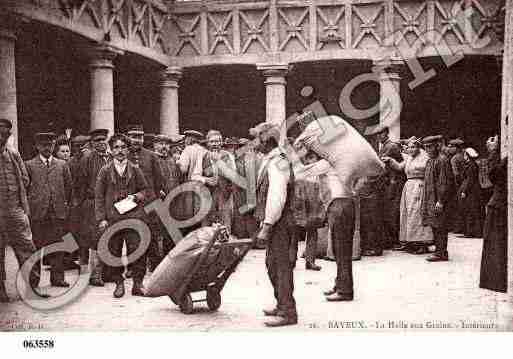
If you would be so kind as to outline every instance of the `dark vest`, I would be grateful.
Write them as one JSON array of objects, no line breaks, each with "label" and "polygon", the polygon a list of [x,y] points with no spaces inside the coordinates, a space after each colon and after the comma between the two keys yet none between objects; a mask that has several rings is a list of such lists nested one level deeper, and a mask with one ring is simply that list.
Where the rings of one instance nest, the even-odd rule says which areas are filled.
[{"label": "dark vest", "polygon": [[[290,178],[287,187],[287,196],[284,208],[280,219],[275,225],[294,225],[294,220],[293,203],[295,195],[294,184],[295,180],[292,166],[289,161]],[[265,218],[265,211],[267,198],[269,187],[269,174],[267,169],[265,169],[265,173],[262,174],[263,177],[261,183],[257,184],[256,195],[255,217],[258,222],[263,222]],[[285,155],[282,154],[283,158],[288,160]]]}]

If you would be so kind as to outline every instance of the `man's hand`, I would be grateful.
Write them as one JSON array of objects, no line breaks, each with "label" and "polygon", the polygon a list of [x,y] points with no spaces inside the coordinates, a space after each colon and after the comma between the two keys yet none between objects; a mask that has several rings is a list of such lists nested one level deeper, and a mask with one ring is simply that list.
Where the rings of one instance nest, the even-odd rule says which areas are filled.
[{"label": "man's hand", "polygon": [[267,224],[264,223],[260,229],[260,230],[257,235],[257,238],[256,238],[258,242],[262,242],[267,241],[270,235],[271,225]]},{"label": "man's hand", "polygon": [[436,213],[440,213],[442,212],[444,207],[443,208],[443,204],[439,201],[437,201],[435,205],[435,211]]},{"label": "man's hand", "polygon": [[106,220],[102,220],[99,225],[99,228],[101,231],[105,231],[107,229],[108,225],[108,221]]},{"label": "man's hand", "polygon": [[461,198],[464,199],[466,198],[466,195],[463,191],[461,194]]},{"label": "man's hand", "polygon": [[205,184],[211,186],[216,186],[218,183],[217,179],[213,177],[209,177],[205,178]]}]

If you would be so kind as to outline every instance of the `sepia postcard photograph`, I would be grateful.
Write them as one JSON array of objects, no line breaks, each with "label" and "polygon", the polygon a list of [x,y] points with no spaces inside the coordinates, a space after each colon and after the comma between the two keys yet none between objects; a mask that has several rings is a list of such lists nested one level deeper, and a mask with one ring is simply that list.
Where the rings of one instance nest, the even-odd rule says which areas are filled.
[{"label": "sepia postcard photograph", "polygon": [[513,235],[513,127],[508,122],[513,116],[513,0],[0,0],[0,342],[16,337],[18,350],[52,350],[54,333],[221,333],[225,332],[363,334],[503,333],[513,332]]}]

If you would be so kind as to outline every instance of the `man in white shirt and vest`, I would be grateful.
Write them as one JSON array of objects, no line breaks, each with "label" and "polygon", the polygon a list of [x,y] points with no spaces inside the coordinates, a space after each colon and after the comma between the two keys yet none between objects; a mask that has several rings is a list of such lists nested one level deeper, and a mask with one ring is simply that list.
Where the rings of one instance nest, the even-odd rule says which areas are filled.
[{"label": "man in white shirt and vest", "polygon": [[[324,292],[327,301],[352,301],[354,296],[353,285],[352,263],[353,241],[355,226],[355,214],[354,189],[348,181],[342,181],[334,167],[327,160],[321,159],[308,169],[308,173],[319,177],[321,200],[324,206],[325,216],[327,220],[335,258],[337,266],[337,272],[333,288]],[[314,147],[309,147],[307,142],[303,142],[299,145],[303,145],[309,150],[315,152]]]},{"label": "man in white shirt and vest", "polygon": [[269,277],[274,289],[274,295],[278,304],[274,309],[264,310],[264,314],[273,318],[264,324],[269,327],[273,327],[297,324],[297,317],[296,304],[293,295],[294,286],[293,273],[296,257],[293,233],[294,220],[291,202],[293,198],[294,191],[293,187],[294,179],[291,164],[278,145],[280,131],[277,126],[269,123],[261,123],[249,131],[255,138],[256,149],[264,154],[257,176],[255,217],[261,226],[255,239],[267,242],[266,265]]}]

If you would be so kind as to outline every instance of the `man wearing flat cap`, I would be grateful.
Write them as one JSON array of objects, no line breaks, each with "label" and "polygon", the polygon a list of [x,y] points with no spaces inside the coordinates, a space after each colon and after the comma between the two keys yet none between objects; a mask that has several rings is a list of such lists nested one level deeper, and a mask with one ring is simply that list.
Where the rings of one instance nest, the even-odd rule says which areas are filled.
[{"label": "man wearing flat cap", "polygon": [[83,218],[81,234],[81,241],[84,241],[90,249],[90,260],[92,269],[92,273],[90,279],[90,284],[94,286],[104,286],[103,274],[104,266],[97,253],[97,247],[99,236],[94,210],[95,189],[98,175],[102,167],[109,163],[112,159],[108,151],[108,135],[109,131],[106,129],[94,129],[89,134],[92,146],[90,151],[85,152],[80,160],[79,169],[79,175],[75,184],[75,189],[80,188],[80,193],[83,194],[82,211]]},{"label": "man wearing flat cap", "polygon": [[268,123],[262,123],[250,130],[250,134],[255,138],[256,149],[264,154],[257,176],[255,217],[260,227],[257,234],[256,239],[263,242],[267,242],[266,265],[270,281],[274,289],[274,293],[278,306],[269,310],[264,310],[265,315],[273,318],[264,325],[272,327],[297,324],[297,316],[296,303],[293,295],[294,287],[293,271],[297,253],[293,253],[295,248],[293,207],[292,202],[294,195],[294,175],[291,164],[287,157],[278,146],[280,135],[280,130],[278,126]]},{"label": "man wearing flat cap", "polygon": [[[35,139],[38,155],[25,163],[29,177],[28,195],[34,241],[37,249],[42,249],[49,245],[63,241],[62,237],[66,232],[65,225],[68,217],[72,191],[72,177],[68,166],[65,161],[52,156],[56,141],[56,134],[51,133],[39,133],[35,135]],[[51,253],[46,256],[51,266],[50,275],[50,282],[52,286],[63,287],[69,287],[69,283],[65,282],[64,267],[64,252]]]},{"label": "man wearing flat cap", "polygon": [[[164,187],[161,191],[160,195],[164,198],[168,194],[180,185],[182,181],[182,174],[175,160],[171,154],[171,150],[173,143],[172,137],[160,134],[155,136],[154,141],[154,150],[160,157],[160,161],[164,182]],[[163,255],[165,255],[174,247],[174,243],[164,226],[161,226],[160,232],[163,238],[163,248],[164,252]],[[183,209],[180,205],[179,201],[173,199],[172,203],[170,206],[171,217],[175,218]]]},{"label": "man wearing flat cap", "polygon": [[72,199],[70,206],[69,229],[76,240],[79,247],[79,260],[81,265],[87,265],[89,258],[89,247],[87,241],[82,238],[82,231],[81,231],[83,216],[81,211],[82,205],[85,199],[84,186],[81,185],[80,162],[85,153],[89,151],[87,147],[90,140],[90,136],[78,135],[71,139],[71,152],[72,156],[68,164],[71,173],[73,186]]},{"label": "man wearing flat cap", "polygon": [[[384,230],[384,249],[399,248],[400,208],[400,202],[405,179],[404,172],[396,170],[387,165],[385,173],[380,181],[384,187],[384,192],[382,201]],[[380,158],[387,157],[392,158],[399,163],[403,161],[402,150],[401,145],[390,140],[389,135],[389,127],[378,124],[368,135],[376,135],[379,145],[379,149],[378,154]]]},{"label": "man wearing flat cap", "polygon": [[[131,162],[142,170],[149,187],[147,198],[145,200],[145,204],[148,204],[160,197],[160,192],[165,189],[165,182],[162,171],[159,155],[154,152],[143,147],[144,143],[144,137],[145,133],[142,125],[131,125],[127,131],[127,135],[130,140],[128,159]],[[162,255],[159,250],[160,230],[160,220],[153,214],[149,214],[147,220],[152,234],[152,238],[146,254],[148,262],[149,271],[152,272],[158,265],[162,259]],[[138,286],[141,284],[142,291],[142,283],[134,283]]]},{"label": "man wearing flat cap", "polygon": [[[450,155],[450,162],[454,177],[455,185],[456,189],[460,187],[463,181],[463,176],[465,168],[465,163],[463,149],[464,141],[459,138],[448,141],[448,147]],[[456,197],[451,200],[450,209],[451,215],[449,227],[454,233],[463,233],[464,226],[464,222],[462,214],[463,210],[463,205],[461,200]]]},{"label": "man wearing flat cap", "polygon": [[[254,235],[258,228],[254,214],[255,204],[251,203],[248,193],[256,183],[257,171],[260,162],[259,155],[255,152],[253,144],[246,138],[240,138],[239,143],[240,148],[237,152],[235,158],[235,164],[238,175],[246,179],[249,185],[248,190],[235,185],[233,187],[233,197],[234,205],[232,225],[232,231],[235,236],[239,238],[249,238]],[[254,243],[254,248],[259,249],[266,249],[265,243]]]},{"label": "man wearing flat cap", "polygon": [[449,201],[454,195],[454,176],[448,159],[440,153],[442,136],[438,135],[425,137],[422,142],[429,157],[426,166],[424,184],[424,192],[421,206],[422,220],[423,225],[432,227],[436,248],[435,254],[426,260],[432,262],[448,261],[448,253],[447,249],[448,237],[448,219]]},{"label": "man wearing flat cap", "polygon": [[[32,233],[29,221],[30,210],[27,197],[26,187],[29,183],[29,179],[26,168],[18,152],[6,146],[9,138],[11,136],[12,124],[9,120],[0,118],[0,302],[8,302],[9,298],[6,293],[5,284],[6,277],[5,268],[5,250],[6,246],[11,246],[16,256],[20,268],[36,251],[32,238]],[[34,289],[39,286],[40,274],[40,262],[32,267],[29,276],[29,285]]]}]

